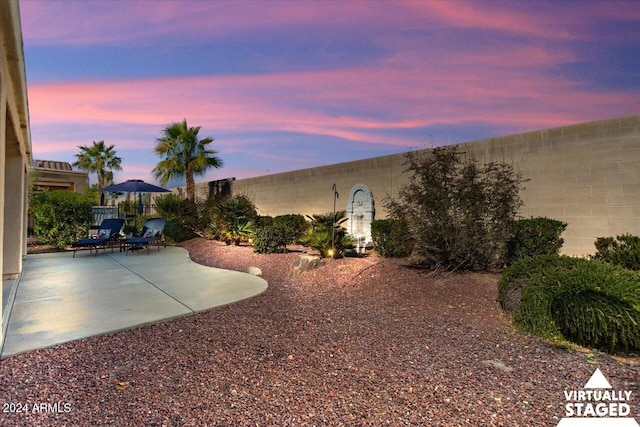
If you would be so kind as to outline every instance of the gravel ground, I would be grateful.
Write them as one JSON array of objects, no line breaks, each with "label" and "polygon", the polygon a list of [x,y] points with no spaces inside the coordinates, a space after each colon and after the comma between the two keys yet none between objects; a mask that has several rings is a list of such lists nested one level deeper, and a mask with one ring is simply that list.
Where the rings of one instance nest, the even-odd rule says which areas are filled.
[{"label": "gravel ground", "polygon": [[[288,277],[289,266],[300,254],[257,255],[249,247],[229,247],[197,238],[184,244],[196,263],[244,271],[253,265],[261,268],[270,288],[264,293],[249,300],[194,315],[118,333],[91,338],[14,356],[0,362],[0,425],[99,425],[326,426],[390,425],[439,426],[555,426],[565,414],[565,390],[581,390],[597,366],[616,390],[633,390],[632,415],[639,419],[640,368],[637,358],[616,359],[598,352],[563,350],[514,330],[496,302],[497,274],[435,274],[406,267],[401,260],[380,259],[374,254],[362,258],[337,260],[295,278]],[[26,412],[17,412],[26,403]]]}]

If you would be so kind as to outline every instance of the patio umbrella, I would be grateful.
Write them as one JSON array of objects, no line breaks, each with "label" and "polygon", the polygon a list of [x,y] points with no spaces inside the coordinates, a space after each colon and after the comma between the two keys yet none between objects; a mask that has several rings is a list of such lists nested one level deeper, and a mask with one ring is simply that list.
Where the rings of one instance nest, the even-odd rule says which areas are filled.
[{"label": "patio umbrella", "polygon": [[160,192],[169,192],[170,190],[151,184],[147,183],[142,180],[136,179],[132,180],[128,180],[119,184],[115,184],[105,187],[100,190],[102,192],[130,192],[137,193],[139,198],[138,209],[138,213],[141,214],[142,212],[142,198],[141,193]]}]

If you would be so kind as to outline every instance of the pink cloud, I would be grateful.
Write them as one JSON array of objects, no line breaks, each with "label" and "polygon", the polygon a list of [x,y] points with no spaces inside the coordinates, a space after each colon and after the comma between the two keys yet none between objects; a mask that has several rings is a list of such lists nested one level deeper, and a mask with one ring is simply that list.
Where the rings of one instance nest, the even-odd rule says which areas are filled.
[{"label": "pink cloud", "polygon": [[139,127],[147,133],[160,130],[169,123],[184,118],[214,133],[286,131],[338,137],[359,142],[415,147],[416,141],[405,137],[390,138],[381,131],[418,128],[441,124],[484,123],[494,126],[536,127],[561,125],[583,120],[602,118],[604,110],[609,115],[624,115],[638,110],[638,92],[590,91],[573,82],[511,66],[520,55],[504,58],[505,64],[486,64],[486,58],[469,57],[464,65],[443,63],[439,66],[421,66],[407,69],[369,68],[247,76],[216,76],[84,83],[34,84],[29,89],[32,122],[42,126],[48,124],[92,124]]},{"label": "pink cloud", "polygon": [[134,1],[100,2],[30,0],[21,3],[25,40],[29,45],[52,44],[79,45],[124,43],[142,45],[153,39],[169,36],[174,44],[206,38],[248,37],[262,34],[285,33],[302,29],[310,33],[326,29],[329,22],[334,34],[359,34],[363,29],[383,31],[391,29],[463,28],[480,29],[545,39],[563,40],[588,39],[598,35],[586,27],[602,16],[619,18],[631,15],[637,18],[638,12],[621,4],[580,5],[558,2],[529,2],[506,3],[470,1],[426,1],[370,2],[364,1],[328,2],[200,1],[170,1],[154,2],[151,8],[148,2]]}]

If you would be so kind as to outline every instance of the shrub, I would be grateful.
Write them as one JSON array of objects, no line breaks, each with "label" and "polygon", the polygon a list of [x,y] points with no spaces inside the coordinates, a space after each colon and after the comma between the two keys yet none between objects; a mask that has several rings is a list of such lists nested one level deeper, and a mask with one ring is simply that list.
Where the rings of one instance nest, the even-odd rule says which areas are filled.
[{"label": "shrub", "polygon": [[253,237],[255,222],[258,218],[257,212],[254,204],[248,197],[241,195],[224,197],[213,200],[210,210],[211,219],[207,227],[208,233],[229,243],[239,244],[242,240],[247,240]]},{"label": "shrub", "polygon": [[507,250],[506,257],[509,264],[521,259],[538,255],[557,255],[564,242],[560,236],[566,228],[568,224],[562,221],[552,219],[544,217],[521,219],[515,222],[513,236],[507,243]]},{"label": "shrub", "polygon": [[374,245],[380,256],[387,257],[405,257],[410,255],[413,248],[413,239],[408,238],[408,228],[405,221],[393,219],[385,219],[383,220],[374,220],[371,225],[371,234]]},{"label": "shrub", "polygon": [[179,221],[183,229],[190,230],[191,234],[198,234],[195,232],[202,232],[207,223],[204,219],[206,215],[205,211],[206,207],[204,203],[199,201],[190,200],[177,194],[170,193],[156,198],[155,201],[159,215],[169,220],[175,219]]},{"label": "shrub", "polygon": [[507,269],[501,280],[501,289],[514,289],[519,286],[505,286],[504,281],[520,281],[521,301],[514,311],[514,322],[520,329],[551,339],[567,339],[582,345],[602,349],[609,352],[622,351],[637,351],[640,347],[640,277],[637,273],[599,261],[565,257],[537,256],[517,262]]},{"label": "shrub", "polygon": [[286,251],[286,245],[290,244],[299,239],[307,228],[308,224],[302,215],[289,214],[275,217],[258,217],[256,229],[253,238],[254,251],[260,253],[281,253]]},{"label": "shrub", "polygon": [[498,284],[498,300],[504,310],[512,312],[520,308],[522,294],[522,290],[535,276],[549,274],[554,274],[559,271],[570,270],[576,267],[576,265],[586,260],[564,256],[546,255],[539,255],[532,257],[524,258],[516,262],[510,266],[504,271]]},{"label": "shrub", "polygon": [[286,245],[290,243],[289,230],[282,224],[274,223],[268,226],[260,228],[255,232],[253,244],[254,251],[258,253],[282,253],[286,251]]},{"label": "shrub", "polygon": [[178,194],[170,193],[155,198],[155,203],[159,214],[163,217],[167,219],[179,218],[181,215],[181,206],[183,199]]},{"label": "shrub", "polygon": [[401,188],[398,200],[387,199],[385,204],[392,218],[403,220],[409,225],[407,234],[415,240],[414,255],[428,268],[442,267],[448,270],[486,270],[505,265],[505,245],[512,235],[513,222],[522,203],[519,194],[523,181],[520,174],[515,173],[511,165],[499,162],[481,164],[472,158],[466,157],[454,146],[436,148],[425,153],[407,153],[407,172],[410,173],[409,184]]},{"label": "shrub", "polygon": [[309,227],[309,223],[305,220],[304,216],[297,214],[287,214],[278,216],[273,219],[273,223],[283,227],[285,231],[288,242],[288,244],[292,243],[298,240]]},{"label": "shrub", "polygon": [[273,217],[269,216],[264,216],[260,215],[256,218],[255,222],[256,228],[261,228],[266,227],[272,224],[274,219]]},{"label": "shrub", "polygon": [[85,234],[93,220],[92,201],[74,192],[60,190],[62,191],[49,191],[38,194],[33,197],[33,205],[31,209],[34,221],[34,232],[38,240],[46,244],[54,245],[59,248],[63,248],[77,240],[79,235]]},{"label": "shrub", "polygon": [[629,270],[596,261],[580,267],[571,272],[562,274],[557,277],[563,284],[563,288],[556,296],[551,305],[552,316],[559,329],[566,338],[581,345],[597,348],[610,352],[622,351],[626,352],[640,350],[640,276]]},{"label": "shrub", "polygon": [[339,211],[334,214],[332,213],[320,214],[309,216],[311,222],[310,226],[305,233],[300,239],[301,243],[312,248],[320,251],[322,257],[340,258],[346,254],[344,253],[352,248],[354,242],[347,234],[345,229],[340,225],[347,220],[346,215],[346,211]]},{"label": "shrub", "polygon": [[185,226],[180,219],[174,218],[168,220],[165,226],[164,235],[166,236],[168,243],[177,243],[185,241],[197,237],[197,234],[190,229]]},{"label": "shrub", "polygon": [[597,238],[595,245],[597,252],[594,258],[633,270],[640,270],[640,237],[627,234],[616,236],[616,240],[612,237],[601,237]]}]

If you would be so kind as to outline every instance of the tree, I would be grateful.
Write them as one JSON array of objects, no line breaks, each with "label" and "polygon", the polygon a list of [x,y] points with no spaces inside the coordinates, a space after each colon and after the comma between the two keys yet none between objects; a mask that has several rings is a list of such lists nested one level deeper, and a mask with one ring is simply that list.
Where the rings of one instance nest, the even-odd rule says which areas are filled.
[{"label": "tree", "polygon": [[[92,147],[82,146],[78,146],[80,153],[75,155],[77,159],[72,165],[89,172],[94,172],[97,174],[99,190],[109,185],[113,182],[113,171],[118,170],[122,170],[121,165],[122,159],[116,155],[114,145],[106,146],[104,141],[93,142]],[[104,194],[101,192],[100,205],[104,206]]]},{"label": "tree", "polygon": [[222,160],[216,156],[217,152],[206,147],[215,140],[209,136],[199,141],[198,136],[201,127],[188,127],[186,118],[181,122],[175,122],[163,129],[163,137],[157,139],[157,144],[154,150],[162,159],[153,170],[154,177],[165,186],[170,179],[184,176],[186,180],[186,193],[189,200],[195,200],[195,188],[194,175],[203,175],[209,168],[220,168],[223,164]]}]

